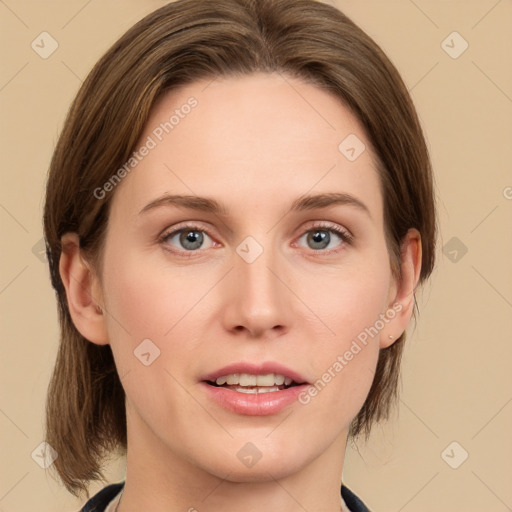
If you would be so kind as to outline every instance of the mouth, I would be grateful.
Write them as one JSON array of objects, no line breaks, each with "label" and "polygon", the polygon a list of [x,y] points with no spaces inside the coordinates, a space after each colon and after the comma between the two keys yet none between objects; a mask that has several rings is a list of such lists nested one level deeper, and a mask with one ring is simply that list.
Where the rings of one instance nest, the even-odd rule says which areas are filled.
[{"label": "mouth", "polygon": [[239,415],[258,416],[265,416],[277,414],[292,406],[297,402],[300,395],[309,385],[305,378],[297,372],[277,362],[266,362],[258,364],[246,362],[236,362],[203,376],[200,383],[207,397],[219,406],[231,412]]},{"label": "mouth", "polygon": [[250,394],[257,394],[277,392],[304,384],[306,382],[296,382],[290,377],[280,374],[271,373],[263,374],[233,373],[220,376],[213,380],[204,380],[209,385],[215,387],[220,387],[241,393]]}]

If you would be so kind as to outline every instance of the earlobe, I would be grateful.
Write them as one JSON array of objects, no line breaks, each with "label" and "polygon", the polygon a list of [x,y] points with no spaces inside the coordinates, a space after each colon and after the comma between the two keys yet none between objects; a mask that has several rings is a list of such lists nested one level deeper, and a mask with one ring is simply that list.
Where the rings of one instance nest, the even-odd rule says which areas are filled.
[{"label": "earlobe", "polygon": [[101,303],[99,280],[81,254],[78,235],[74,233],[67,233],[61,237],[62,249],[59,264],[59,272],[66,291],[68,307],[73,322],[78,331],[87,339],[96,344],[103,345],[108,344],[108,339],[104,312]]},{"label": "earlobe", "polygon": [[388,312],[394,311],[392,317],[381,334],[380,341],[380,348],[386,348],[393,344],[402,334],[408,326],[414,310],[415,302],[415,291],[419,281],[422,259],[422,249],[420,233],[416,229],[410,228],[401,245],[400,268],[400,277],[396,279],[392,294],[389,298],[389,307]]}]

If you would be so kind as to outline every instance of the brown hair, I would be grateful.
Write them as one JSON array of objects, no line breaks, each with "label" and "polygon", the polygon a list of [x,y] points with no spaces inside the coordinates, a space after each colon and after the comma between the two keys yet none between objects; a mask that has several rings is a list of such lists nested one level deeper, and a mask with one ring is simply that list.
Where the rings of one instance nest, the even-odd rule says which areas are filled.
[{"label": "brown hair", "polygon": [[[59,454],[53,465],[67,489],[76,496],[87,489],[88,481],[103,479],[102,459],[115,449],[126,450],[126,420],[123,389],[116,370],[110,346],[100,346],[87,341],[74,326],[68,308],[65,291],[59,272],[62,235],[69,231],[79,234],[81,249],[101,276],[101,258],[112,193],[99,200],[93,195],[127,160],[133,152],[154,104],[165,92],[200,79],[250,74],[258,71],[281,73],[307,81],[337,96],[360,120],[375,152],[384,201],[385,231],[393,272],[399,276],[400,243],[410,227],[418,229],[422,238],[422,261],[420,284],[428,277],[434,266],[436,227],[431,164],[420,124],[409,94],[398,72],[376,43],[340,11],[331,6],[311,0],[179,0],[163,7],[145,17],[121,37],[96,64],[81,87],[70,109],[50,165],[44,211],[44,228],[51,279],[57,294],[61,335],[55,367],[49,386],[46,408],[46,440]],[[373,383],[367,399],[351,426],[351,436],[369,432],[372,424],[386,418],[397,397],[400,361],[405,339],[404,333],[394,344],[381,350]]]}]

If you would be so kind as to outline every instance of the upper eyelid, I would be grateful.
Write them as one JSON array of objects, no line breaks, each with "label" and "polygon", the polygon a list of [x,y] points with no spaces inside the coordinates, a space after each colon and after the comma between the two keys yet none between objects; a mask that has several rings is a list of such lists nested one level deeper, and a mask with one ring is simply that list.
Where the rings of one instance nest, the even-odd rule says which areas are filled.
[{"label": "upper eyelid", "polygon": [[[189,229],[196,229],[204,231],[209,234],[210,228],[202,226],[202,221],[183,221],[183,224],[180,223],[176,226],[164,229],[162,233],[168,236],[169,235],[182,230]],[[336,224],[335,222],[322,220],[312,221],[306,222],[307,228],[302,226],[302,230],[307,231],[311,229],[319,228],[330,229],[338,229],[342,231],[346,231],[347,233],[351,234],[349,229],[341,225]]]},{"label": "upper eyelid", "polygon": [[165,229],[162,233],[161,238],[166,238],[179,232],[186,230],[194,230],[207,232],[208,236],[213,237],[210,233],[210,229],[202,226],[199,222],[197,223],[193,221],[189,221],[189,222],[182,225],[178,225],[177,227],[173,226],[172,228]]}]

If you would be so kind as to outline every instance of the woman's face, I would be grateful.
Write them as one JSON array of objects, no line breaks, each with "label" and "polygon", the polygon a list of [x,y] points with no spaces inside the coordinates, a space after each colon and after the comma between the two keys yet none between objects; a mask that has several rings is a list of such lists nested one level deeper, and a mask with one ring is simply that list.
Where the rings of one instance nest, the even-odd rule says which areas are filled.
[{"label": "woman's face", "polygon": [[[379,349],[401,334],[396,325],[396,292],[384,236],[383,201],[369,143],[358,120],[333,97],[314,86],[277,75],[256,75],[196,83],[164,96],[155,107],[139,143],[139,160],[110,194],[114,194],[106,238],[101,286],[107,332],[126,396],[129,450],[153,461],[170,459],[234,481],[280,478],[318,460],[335,465],[342,459],[349,425],[364,403],[373,379]],[[277,375],[259,380],[261,394],[248,385],[255,382],[243,374],[239,389],[214,386],[204,381],[236,373]],[[311,384],[271,392],[283,376]],[[164,196],[187,196],[174,202]]]}]

